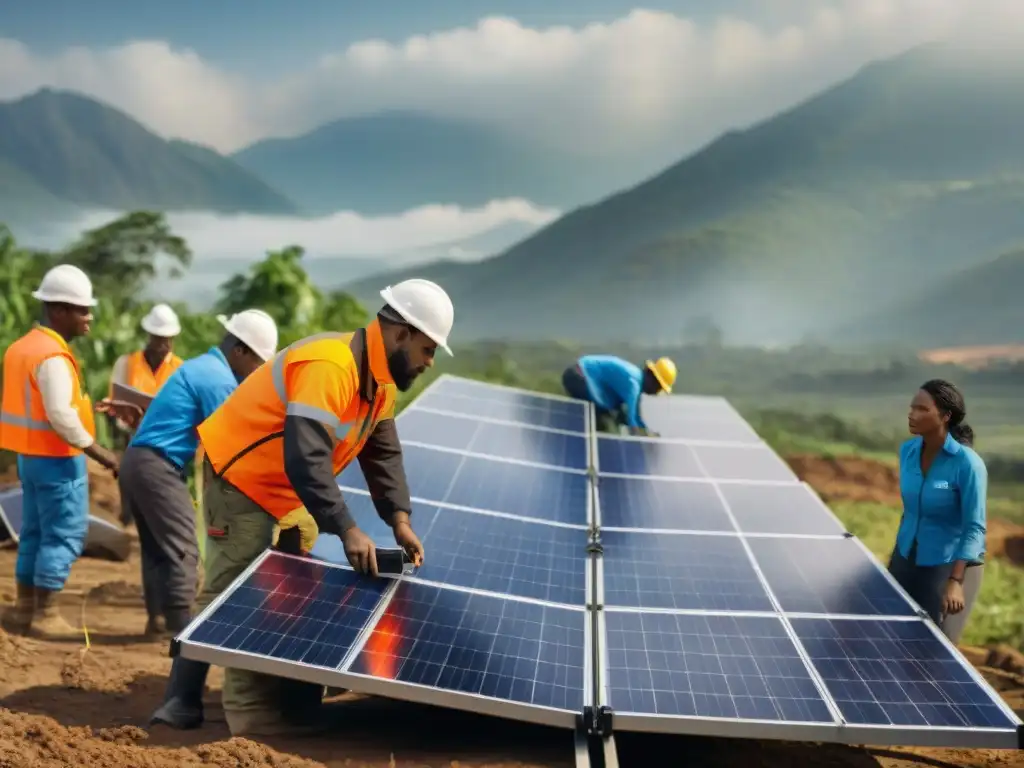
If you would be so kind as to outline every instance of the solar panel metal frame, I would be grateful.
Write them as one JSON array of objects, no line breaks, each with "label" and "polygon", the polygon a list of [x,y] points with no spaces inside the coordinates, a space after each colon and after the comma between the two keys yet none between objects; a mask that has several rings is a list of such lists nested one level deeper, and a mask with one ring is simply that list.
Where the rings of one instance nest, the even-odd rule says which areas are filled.
[{"label": "solar panel metal frame", "polygon": [[[594,638],[590,608],[594,587],[591,567],[585,568],[585,604],[576,605],[539,600],[440,583],[411,576],[380,576],[391,581],[351,647],[336,670],[271,658],[244,651],[228,650],[212,645],[190,641],[189,637],[196,627],[215,612],[258,568],[270,555],[291,557],[267,549],[175,638],[175,644],[184,657],[224,667],[236,668],[411,702],[444,707],[554,727],[575,728],[581,713],[531,704],[374,677],[348,671],[393,599],[401,580],[436,588],[576,611],[584,615],[583,673],[584,685],[581,698],[585,705],[594,700],[593,683]],[[534,524],[570,527],[580,531],[581,546],[586,546],[588,533],[593,530],[593,496],[587,494],[587,526],[576,526],[531,520]],[[421,502],[425,504],[487,514],[502,514],[425,500]],[[592,409],[584,408],[588,439],[593,425]],[[352,571],[351,566],[317,561],[325,566]],[[443,375],[422,390],[427,391],[447,375]],[[587,439],[588,451],[593,452],[592,440]],[[347,491],[365,492],[341,486]],[[412,408],[411,403],[402,413]]]},{"label": "solar panel metal frame", "polygon": [[[836,515],[809,485],[800,481],[763,481],[680,478],[664,478],[676,482],[705,482],[714,485],[726,508],[734,532],[684,532],[737,537],[772,604],[773,611],[723,611],[605,607],[604,566],[600,546],[601,518],[598,447],[601,437],[594,429],[595,417],[592,405],[580,403],[585,413],[585,426],[591,464],[586,527],[533,519],[529,522],[574,528],[581,531],[581,544],[589,541],[589,563],[585,571],[586,603],[581,607],[432,582],[407,575],[404,580],[438,588],[584,611],[584,712],[578,713],[347,672],[394,596],[400,580],[394,578],[336,672],[188,642],[192,628],[209,615],[269,556],[265,552],[176,639],[186,657],[394,698],[547,725],[575,728],[577,765],[588,764],[585,736],[603,711],[614,717],[615,730],[728,737],[818,741],[837,743],[960,747],[1019,748],[1024,728],[1012,710],[931,621],[917,616],[848,616],[783,612],[746,539],[751,538],[850,538],[899,595],[920,612],[920,608],[859,539],[848,533]],[[608,706],[608,658],[606,612],[772,617],[780,621],[834,721],[830,724],[613,712]],[[836,703],[793,628],[789,618],[874,621],[901,621],[922,623],[1016,727],[987,729],[847,724]],[[743,533],[719,486],[729,483],[765,485],[800,485],[806,489],[843,532],[834,534]],[[613,732],[596,732],[603,737],[606,765],[617,765]],[[752,446],[748,443],[711,442],[669,438],[623,438],[674,443]],[[572,398],[551,396],[512,387],[479,383],[483,387],[571,402]],[[480,513],[489,511],[415,498],[416,502]],[[448,380],[469,381],[445,373],[423,390],[423,394]],[[762,444],[780,463],[783,459],[762,440]],[[487,456],[481,457],[501,462],[530,463]],[[519,428],[552,429],[512,423]],[[708,398],[725,403],[738,416],[725,398]],[[563,467],[553,467],[560,471],[577,472]],[[521,519],[518,515],[489,512]],[[415,400],[405,410],[417,408]],[[645,475],[616,475],[630,477],[650,477]],[[349,569],[347,565],[324,564]]]}]

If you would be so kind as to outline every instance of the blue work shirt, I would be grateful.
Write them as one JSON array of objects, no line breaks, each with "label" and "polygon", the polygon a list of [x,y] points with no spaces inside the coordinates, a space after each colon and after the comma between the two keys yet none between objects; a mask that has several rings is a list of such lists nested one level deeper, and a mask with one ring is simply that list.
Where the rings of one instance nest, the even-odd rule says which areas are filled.
[{"label": "blue work shirt", "polygon": [[969,563],[981,561],[985,551],[986,520],[987,470],[982,458],[970,447],[961,444],[948,434],[944,444],[926,474],[922,475],[920,462],[923,440],[919,435],[904,442],[900,449],[900,489],[903,505],[903,513],[896,541],[899,552],[904,558],[908,558],[916,536],[917,544],[915,563],[922,566],[936,566],[962,560]]},{"label": "blue work shirt", "polygon": [[149,447],[159,452],[182,471],[187,463],[194,457],[198,447],[197,427],[217,409],[237,387],[239,382],[219,347],[212,347],[208,352],[186,361],[168,378],[150,404],[129,445]]},{"label": "blue work shirt", "polygon": [[609,355],[588,355],[580,358],[578,363],[585,379],[592,402],[604,411],[617,412],[622,405],[626,406],[626,422],[629,427],[646,429],[646,425],[640,416],[640,403],[642,392],[644,373],[639,367],[623,359]]}]

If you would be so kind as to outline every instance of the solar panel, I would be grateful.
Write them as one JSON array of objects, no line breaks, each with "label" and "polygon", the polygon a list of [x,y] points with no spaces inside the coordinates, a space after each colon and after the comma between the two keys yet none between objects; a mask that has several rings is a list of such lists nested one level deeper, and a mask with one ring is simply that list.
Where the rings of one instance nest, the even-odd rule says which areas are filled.
[{"label": "solar panel", "polygon": [[679,534],[666,535],[634,531],[605,531],[601,536],[603,548],[604,598],[605,605],[655,609],[698,609],[720,611],[772,611],[772,604],[738,537]]},{"label": "solar panel", "polygon": [[[657,720],[689,718],[830,726],[835,721],[779,617],[726,616],[608,611],[604,615],[608,674],[605,695],[615,714],[616,726],[628,730],[660,730],[654,725]],[[703,728],[696,724],[698,732],[715,733],[713,721]]]},{"label": "solar panel", "polygon": [[470,418],[412,408],[401,418],[400,437],[404,445],[415,444],[461,450],[484,456],[534,462],[571,469],[586,470],[589,466],[589,442],[585,435],[509,424],[484,422]]},{"label": "solar panel", "polygon": [[769,538],[751,538],[748,543],[769,587],[777,599],[782,610],[791,613],[854,614],[896,616],[914,616],[917,611],[884,575],[865,551],[853,539],[839,538],[799,539]]},{"label": "solar panel", "polygon": [[504,700],[577,715],[584,705],[585,649],[585,611],[474,594],[406,582],[399,587],[348,670],[353,674],[487,698]]},{"label": "solar panel", "polygon": [[[567,471],[541,465],[529,465],[464,453],[458,453],[415,445],[403,446],[404,462],[408,482],[416,498],[428,502],[438,502],[470,508],[512,514],[534,519],[581,525],[587,525],[591,493],[588,475],[580,471]],[[353,462],[338,478],[343,487],[367,490],[365,480],[357,463]]]},{"label": "solar panel", "polygon": [[837,518],[822,502],[815,492],[805,484],[723,483],[718,486],[722,496],[732,513],[741,532],[752,534],[837,535],[844,533],[844,528]]},{"label": "solar panel", "polygon": [[18,540],[22,524],[22,491],[20,485],[13,485],[0,490],[0,541],[9,540]]},{"label": "solar panel", "polygon": [[910,738],[916,741],[950,742],[954,736],[950,733],[908,732],[902,740],[896,728],[965,729],[959,736],[977,744],[991,743],[992,734],[970,734],[975,729],[1016,729],[1019,721],[979,683],[977,675],[965,665],[923,620],[910,621],[820,618],[793,619],[792,625],[849,727],[881,726],[892,730],[871,729],[873,733],[887,733],[894,744]]},{"label": "solar panel", "polygon": [[586,610],[469,592],[406,580],[363,577],[346,567],[267,551],[177,639],[186,657],[243,669],[390,696],[571,728],[589,695],[589,636]]},{"label": "solar panel", "polygon": [[600,477],[599,487],[602,528],[674,529],[678,530],[729,531],[734,530],[725,505],[714,484],[701,482],[679,482],[641,477],[612,477]]},{"label": "solar panel", "polygon": [[[87,536],[82,555],[119,561],[125,561],[129,557],[131,549],[131,539],[123,528],[94,515],[89,515]],[[0,490],[0,541],[19,541],[23,525],[23,491],[20,484],[12,484]]]},{"label": "solar panel", "polygon": [[501,421],[528,426],[537,426],[576,432],[582,434],[586,432],[586,410],[582,403],[522,397],[507,397],[496,399],[489,399],[458,394],[447,394],[439,390],[423,394],[416,401],[415,408],[482,419]]},{"label": "solar panel", "polygon": [[[442,376],[402,413],[399,428],[414,505],[412,515],[427,557],[413,576],[372,580],[352,573],[337,538],[320,536],[311,561],[269,552],[189,626],[180,643],[185,656],[374,694],[566,727],[589,721],[585,707],[610,707],[615,729],[852,743],[1016,747],[1020,722],[865,549],[768,445],[740,434],[750,428],[723,398],[658,398],[649,415],[678,430],[676,440],[596,436],[589,429],[593,415],[582,403]],[[378,519],[357,464],[338,477],[357,523],[381,546],[393,546],[393,532]]]}]

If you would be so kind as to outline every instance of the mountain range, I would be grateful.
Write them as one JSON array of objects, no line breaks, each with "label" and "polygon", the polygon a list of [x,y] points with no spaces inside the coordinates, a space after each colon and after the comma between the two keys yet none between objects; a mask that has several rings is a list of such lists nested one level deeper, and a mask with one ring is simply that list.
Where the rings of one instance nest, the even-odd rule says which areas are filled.
[{"label": "mountain range", "polygon": [[0,207],[6,221],[57,215],[69,216],[83,208],[118,210],[142,208],[288,214],[297,212],[295,204],[237,163],[205,147],[187,142],[160,138],[126,114],[89,98],[73,93],[44,89],[14,102],[0,103]]},{"label": "mountain range", "polygon": [[[919,314],[931,297],[972,267],[979,267],[1024,243],[1024,98],[1024,52],[966,52],[948,44],[932,44],[864,68],[847,81],[747,130],[731,132],[644,183],[573,211],[496,257],[471,264],[442,263],[353,283],[348,288],[362,298],[376,285],[412,274],[437,280],[450,291],[457,309],[457,335],[465,340],[494,337],[680,341],[690,328],[712,319],[730,343],[787,343],[809,338],[831,342],[906,340],[913,323],[925,324],[936,343],[951,335],[977,342],[987,323],[965,317],[959,330],[944,329],[942,313]],[[1005,310],[987,302],[976,305],[977,314]]]},{"label": "mountain range", "polygon": [[[319,284],[346,288],[372,305],[381,286],[411,274],[435,279],[448,289],[457,306],[456,340],[487,338],[676,341],[713,323],[734,343],[909,341],[933,345],[1017,338],[1009,324],[1019,311],[1012,286],[1024,286],[1024,142],[1024,51],[969,51],[935,43],[865,67],[848,80],[748,129],[730,131],[674,165],[649,177],[640,149],[603,163],[526,144],[485,126],[400,111],[338,121],[302,137],[262,141],[228,158],[198,145],[160,138],[128,116],[84,96],[48,90],[0,106],[0,219],[44,213],[47,221],[85,207],[185,209],[304,215],[346,207],[363,213],[390,212],[439,201],[469,205],[510,194],[549,204],[589,202],[507,248],[502,237],[371,259],[309,259]],[[498,252],[489,258],[467,262],[466,251]],[[647,180],[608,196],[612,183]]]},{"label": "mountain range", "polygon": [[365,215],[398,213],[429,202],[475,207],[499,198],[522,197],[542,206],[565,208],[588,202],[657,170],[661,165],[642,147],[614,155],[601,157],[542,146],[516,138],[485,124],[401,111],[394,111],[335,121],[297,138],[263,140],[232,155],[233,159],[284,192],[312,215],[354,209]]}]

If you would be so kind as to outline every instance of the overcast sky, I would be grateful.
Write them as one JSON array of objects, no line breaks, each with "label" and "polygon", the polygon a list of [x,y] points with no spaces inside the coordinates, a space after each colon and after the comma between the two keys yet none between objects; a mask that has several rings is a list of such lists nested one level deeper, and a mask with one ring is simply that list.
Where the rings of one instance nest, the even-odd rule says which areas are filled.
[{"label": "overcast sky", "polygon": [[[228,153],[263,137],[296,135],[333,119],[385,109],[415,109],[443,116],[487,121],[540,142],[604,152],[639,142],[670,145],[685,155],[724,130],[757,121],[852,74],[863,64],[929,40],[973,30],[985,37],[1024,28],[1024,0],[677,0],[637,8],[622,0],[343,0],[183,0],[143,4],[134,0],[36,0],[5,3],[0,26],[0,100],[18,97],[45,85],[81,91],[123,109],[161,135],[195,140]],[[571,14],[549,11],[555,6],[576,8]]]}]

